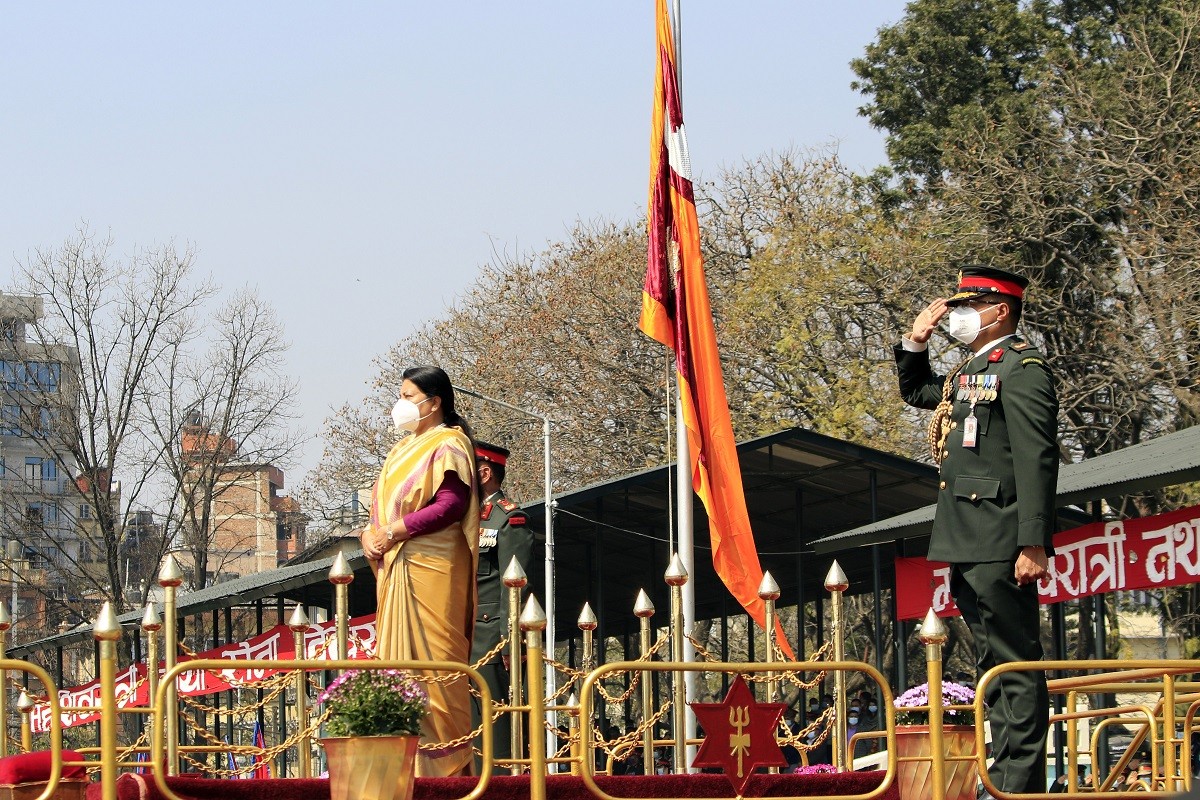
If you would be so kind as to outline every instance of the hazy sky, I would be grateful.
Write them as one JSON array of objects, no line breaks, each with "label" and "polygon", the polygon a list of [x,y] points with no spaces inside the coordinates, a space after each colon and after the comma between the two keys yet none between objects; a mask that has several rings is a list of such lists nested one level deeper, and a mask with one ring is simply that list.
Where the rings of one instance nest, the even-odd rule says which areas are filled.
[{"label": "hazy sky", "polygon": [[[646,195],[654,33],[652,0],[510,0],[506,2],[413,2],[8,3],[0,29],[0,252],[5,276],[34,249],[59,245],[82,223],[115,239],[117,254],[171,240],[196,246],[200,270],[228,289],[255,284],[283,318],[292,347],[287,365],[300,382],[300,424],[313,439],[287,478],[291,489],[319,457],[322,422],[333,407],[363,398],[372,376],[372,359],[453,300],[495,252],[529,252],[563,236],[576,220],[626,220],[642,216]],[[883,161],[882,136],[855,113],[863,98],[851,90],[848,62],[903,12],[904,0],[780,1],[683,0],[683,99],[693,166],[699,178],[769,151],[836,145],[847,164],[866,169]]]}]

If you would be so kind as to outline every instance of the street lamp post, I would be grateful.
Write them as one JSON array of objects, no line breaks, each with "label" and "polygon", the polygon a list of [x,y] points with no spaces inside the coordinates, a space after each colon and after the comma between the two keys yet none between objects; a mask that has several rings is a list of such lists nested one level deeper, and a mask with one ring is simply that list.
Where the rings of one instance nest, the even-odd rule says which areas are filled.
[{"label": "street lamp post", "polygon": [[[556,639],[555,634],[555,544],[553,526],[553,513],[555,505],[552,495],[550,425],[549,417],[482,394],[457,385],[456,390],[471,397],[500,406],[507,409],[541,421],[543,425],[545,537],[544,578],[544,608],[546,619],[545,638],[546,648],[553,658]],[[546,720],[549,729],[546,733],[548,752],[556,752],[555,730],[557,720],[553,711],[547,711]],[[556,691],[556,672],[548,668],[545,672],[545,696],[551,703]]]}]

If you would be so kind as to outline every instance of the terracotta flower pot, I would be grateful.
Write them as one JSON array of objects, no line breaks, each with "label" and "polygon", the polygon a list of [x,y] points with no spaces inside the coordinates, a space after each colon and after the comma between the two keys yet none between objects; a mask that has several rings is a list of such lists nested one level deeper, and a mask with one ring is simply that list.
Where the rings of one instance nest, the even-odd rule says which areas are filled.
[{"label": "terracotta flower pot", "polygon": [[[932,774],[932,760],[918,761],[898,761],[896,779],[901,800],[927,800],[933,796],[931,784]],[[977,761],[945,760],[946,800],[975,800],[978,778]],[[897,758],[916,757],[931,758],[932,751],[929,725],[914,726],[901,725],[896,727],[896,754]],[[961,756],[974,754],[975,729],[972,725],[943,726],[943,736],[945,747],[945,756]]]},{"label": "terracotta flower pot", "polygon": [[320,740],[327,753],[331,800],[412,800],[415,774],[415,762],[419,740],[419,736],[356,736],[324,738]]}]

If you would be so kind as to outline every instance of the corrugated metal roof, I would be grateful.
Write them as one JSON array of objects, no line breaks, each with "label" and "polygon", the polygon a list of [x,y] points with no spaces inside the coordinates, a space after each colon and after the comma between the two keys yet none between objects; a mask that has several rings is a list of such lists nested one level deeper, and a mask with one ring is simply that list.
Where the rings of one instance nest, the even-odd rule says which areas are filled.
[{"label": "corrugated metal roof", "polygon": [[[178,614],[183,616],[203,613],[235,604],[248,604],[260,599],[276,597],[303,587],[328,582],[328,575],[336,555],[315,561],[288,566],[212,585],[197,591],[180,593],[177,598]],[[21,658],[38,651],[63,646],[92,637],[92,626],[83,626],[11,648],[9,652],[10,657]],[[118,620],[122,627],[132,630],[138,629],[144,614],[144,607],[118,616]],[[356,570],[367,568],[367,561],[354,540],[354,549],[345,553],[351,569]]]},{"label": "corrugated metal roof", "polygon": [[[1169,486],[1200,480],[1200,426],[1193,426],[1131,447],[1061,467],[1057,489],[1058,505],[1060,509],[1107,497],[1141,493]],[[816,553],[823,554],[901,539],[930,535],[936,505],[931,505],[817,540],[811,543]]]}]

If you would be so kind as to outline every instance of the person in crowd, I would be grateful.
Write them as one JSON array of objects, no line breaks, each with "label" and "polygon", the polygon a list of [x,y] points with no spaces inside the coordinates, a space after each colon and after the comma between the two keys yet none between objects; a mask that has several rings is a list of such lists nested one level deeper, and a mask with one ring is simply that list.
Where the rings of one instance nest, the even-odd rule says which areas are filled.
[{"label": "person in crowd", "polygon": [[[951,563],[950,591],[974,636],[979,674],[998,664],[1042,659],[1037,582],[1049,576],[1059,458],[1056,435],[1058,406],[1053,379],[1045,357],[1017,334],[1027,278],[983,265],[963,268],[957,291],[949,298],[937,298],[920,312],[896,349],[900,396],[911,406],[934,410],[929,435],[932,454],[940,466],[939,494],[928,558]],[[992,783],[1005,793],[1040,793],[1046,790],[1045,760],[1049,699],[1043,671],[1010,671],[986,687],[994,756],[989,772]],[[944,319],[949,334],[971,349],[972,355],[949,375],[934,375],[928,350],[930,337]]]},{"label": "person in crowd", "polygon": [[[859,699],[855,698],[850,701],[847,710],[847,743],[846,752],[848,761],[852,760],[853,756],[853,751],[857,746],[858,742],[854,741],[855,734],[857,733],[860,720],[861,707]],[[847,769],[851,765],[847,762]]]},{"label": "person in crowd", "polygon": [[[801,765],[801,757],[798,748],[793,744],[789,743],[781,748],[787,764],[783,771],[787,773],[793,772]],[[784,728],[788,737],[795,737],[802,728],[799,719],[799,714],[796,708],[789,706],[785,713]]]},{"label": "person in crowd", "polygon": [[[503,584],[503,575],[514,556],[528,577],[533,575],[533,551],[536,537],[523,510],[506,497],[502,487],[510,451],[497,445],[476,440],[475,447],[479,493],[482,499],[479,530],[477,582],[478,598],[470,659],[486,680],[494,701],[507,704],[510,688],[510,653],[507,646],[500,651],[495,650],[509,632],[508,590]],[[493,728],[493,744],[495,759],[502,760],[511,757],[511,715],[503,714],[496,719]],[[480,698],[473,698],[473,728],[481,724]],[[508,769],[497,765],[494,769],[495,774],[506,774]],[[529,594],[529,584],[522,591],[522,602]]]},{"label": "person in crowd", "polygon": [[[469,656],[476,594],[475,581],[480,504],[474,489],[475,465],[470,427],[455,409],[453,387],[447,374],[438,367],[422,366],[405,370],[392,417],[397,430],[408,432],[388,453],[373,489],[369,522],[361,534],[362,547],[377,580],[376,646],[378,659],[467,662]],[[420,749],[416,767],[418,776],[453,776],[473,772],[471,743],[450,744],[472,731],[468,681],[461,676],[453,681],[426,681],[431,710],[422,724],[422,744],[441,743],[444,748]]]},{"label": "person in crowd", "polygon": [[[878,705],[873,694],[864,690],[859,697],[860,711],[857,730],[860,734],[880,731],[880,721]],[[880,738],[860,738],[854,746],[853,758],[859,758],[876,753],[880,748]]]}]

